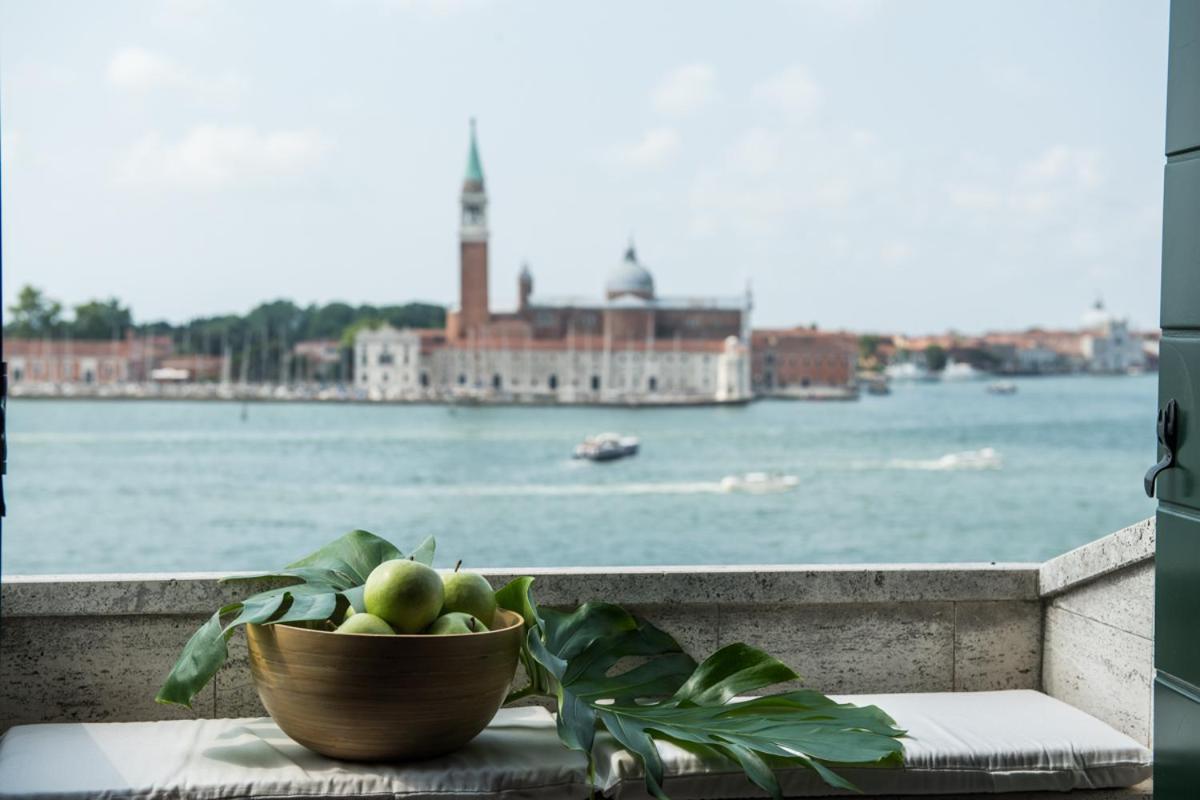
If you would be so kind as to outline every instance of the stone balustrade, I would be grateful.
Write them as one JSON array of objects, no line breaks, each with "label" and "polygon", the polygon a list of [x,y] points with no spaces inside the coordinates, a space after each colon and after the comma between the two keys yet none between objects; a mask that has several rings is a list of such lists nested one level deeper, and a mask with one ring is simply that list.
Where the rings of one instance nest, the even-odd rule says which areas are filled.
[{"label": "stone balustrade", "polygon": [[[838,694],[1038,689],[1072,703],[1144,742],[1149,738],[1150,645],[1153,598],[1154,528],[1147,520],[1044,564],[924,564],[495,570],[484,572],[496,586],[519,574],[535,576],[534,595],[543,606],[572,606],[594,598],[621,604],[674,634],[691,654],[701,657],[730,642],[743,641],[767,650],[796,668],[807,687]],[[188,710],[154,704],[152,697],[189,636],[215,608],[254,589],[219,585],[214,574],[9,576],[0,592],[0,732],[15,724],[56,721],[129,721],[188,717]],[[263,714],[249,677],[242,635],[231,640],[229,661],[195,703],[194,716],[243,717]]]}]

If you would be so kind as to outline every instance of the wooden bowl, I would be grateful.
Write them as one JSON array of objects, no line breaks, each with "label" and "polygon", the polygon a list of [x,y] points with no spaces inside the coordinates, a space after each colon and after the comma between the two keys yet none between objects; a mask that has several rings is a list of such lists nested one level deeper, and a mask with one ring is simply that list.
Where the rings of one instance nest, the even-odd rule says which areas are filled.
[{"label": "wooden bowl", "polygon": [[522,616],[503,609],[497,611],[494,631],[447,636],[341,634],[286,625],[247,625],[250,667],[262,704],[281,729],[295,741],[321,754],[345,760],[374,761],[427,758],[452,751],[466,744],[486,727],[501,706],[513,679],[523,635]]}]

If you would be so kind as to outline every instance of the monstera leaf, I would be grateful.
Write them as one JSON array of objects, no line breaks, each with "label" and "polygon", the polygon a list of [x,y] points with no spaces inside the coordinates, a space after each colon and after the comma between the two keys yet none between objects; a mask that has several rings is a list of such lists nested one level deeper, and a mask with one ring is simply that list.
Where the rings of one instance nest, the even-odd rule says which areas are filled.
[{"label": "monstera leaf", "polygon": [[155,698],[157,702],[191,707],[193,699],[213,677],[227,658],[227,642],[238,626],[250,623],[267,624],[326,620],[344,613],[348,606],[363,610],[362,591],[367,577],[376,566],[386,560],[409,557],[426,564],[432,564],[436,543],[430,536],[407,557],[388,541],[366,531],[355,530],[279,571],[226,578],[223,583],[241,583],[266,580],[287,581],[289,585],[254,594],[242,601],[226,605],[214,613],[189,640]]},{"label": "monstera leaf", "polygon": [[[614,605],[589,602],[570,613],[538,608],[530,595],[531,578],[515,580],[496,594],[501,606],[523,613],[527,621],[525,665],[531,685],[514,694],[548,693],[556,697],[559,738],[569,747],[591,755],[599,725],[643,763],[647,791],[665,800],[663,766],[654,740],[672,741],[716,759],[729,759],[739,764],[750,780],[776,798],[783,796],[773,768],[798,765],[812,769],[829,785],[852,790],[856,788],[826,764],[884,766],[902,764],[901,730],[879,708],[840,704],[814,691],[796,691],[738,700],[737,696],[797,678],[794,671],[768,654],[743,644],[728,645],[697,665],[669,635]],[[620,659],[638,656],[640,664],[614,673]]]},{"label": "monstera leaf", "polygon": [[[587,753],[590,763],[598,731],[604,730],[642,762],[648,792],[664,800],[664,770],[655,742],[671,742],[706,756],[739,764],[749,779],[776,798],[783,796],[774,769],[799,766],[811,769],[834,788],[855,789],[829,765],[888,766],[902,764],[901,732],[881,709],[840,704],[814,691],[794,691],[756,697],[739,697],[797,677],[789,667],[765,653],[743,644],[729,645],[697,664],[668,633],[615,605],[600,602],[584,604],[571,612],[538,608],[531,595],[532,578],[522,576],[495,593],[499,606],[521,613],[525,621],[525,639],[519,658],[529,682],[509,695],[507,703],[532,695],[551,697],[557,704],[558,736],[566,746]],[[155,699],[188,706],[227,659],[227,641],[240,625],[292,623],[339,619],[349,605],[361,610],[363,585],[371,571],[383,561],[406,556],[389,542],[364,531],[354,531],[279,571],[224,579],[226,583],[269,580],[286,584],[222,607],[191,637]],[[436,542],[430,537],[408,557],[431,565]]]}]

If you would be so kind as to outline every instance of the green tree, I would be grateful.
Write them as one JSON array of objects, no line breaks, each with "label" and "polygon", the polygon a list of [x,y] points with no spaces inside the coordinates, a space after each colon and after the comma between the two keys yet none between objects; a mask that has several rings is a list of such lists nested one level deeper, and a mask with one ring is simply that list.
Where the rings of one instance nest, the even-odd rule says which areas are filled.
[{"label": "green tree", "polygon": [[38,338],[53,335],[60,332],[62,324],[61,316],[62,308],[61,303],[48,298],[38,289],[29,284],[20,290],[16,304],[9,307],[10,321],[4,328],[5,335],[16,338]]},{"label": "green tree", "polygon": [[67,327],[68,335],[75,339],[98,340],[116,339],[124,337],[127,330],[132,328],[132,315],[130,309],[122,306],[115,297],[105,301],[91,301],[75,306],[75,317]]},{"label": "green tree", "polygon": [[935,344],[930,344],[925,348],[924,352],[926,364],[926,368],[934,372],[940,372],[945,368],[947,360],[947,355],[944,348]]},{"label": "green tree", "polygon": [[860,358],[866,360],[874,358],[877,354],[878,348],[882,340],[881,336],[873,334],[866,334],[859,336],[858,341]]}]

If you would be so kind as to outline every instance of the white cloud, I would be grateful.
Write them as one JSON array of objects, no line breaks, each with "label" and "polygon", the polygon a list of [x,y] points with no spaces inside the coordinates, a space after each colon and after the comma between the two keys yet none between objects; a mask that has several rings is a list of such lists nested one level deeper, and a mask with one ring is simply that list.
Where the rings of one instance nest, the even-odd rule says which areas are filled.
[{"label": "white cloud", "polygon": [[810,205],[817,208],[830,209],[840,209],[849,206],[854,196],[855,187],[853,182],[844,175],[834,175],[821,180],[814,184],[809,200]]},{"label": "white cloud", "polygon": [[1000,192],[990,188],[980,186],[960,184],[947,187],[947,195],[951,205],[958,208],[974,210],[991,210],[1000,206],[1003,202],[1003,198]]},{"label": "white cloud", "polygon": [[803,66],[794,65],[779,73],[755,85],[752,91],[752,97],[790,115],[797,116],[805,116],[814,112],[820,105],[823,99],[823,89]]},{"label": "white cloud", "polygon": [[315,131],[302,130],[261,133],[253,128],[206,125],[195,128],[177,142],[166,142],[156,133],[150,134],[134,145],[123,157],[118,168],[118,177],[127,183],[152,185],[160,184],[196,187],[217,187],[237,181],[288,176],[302,173],[316,164],[328,146]]},{"label": "white cloud", "polygon": [[723,175],[699,175],[692,188],[689,197],[692,213],[690,225],[693,235],[709,236],[726,229],[745,235],[762,236],[775,234],[788,216],[793,200],[785,190],[757,181],[753,186],[728,182]]},{"label": "white cloud", "polygon": [[881,262],[887,266],[897,266],[910,260],[914,253],[913,247],[909,243],[902,241],[893,241],[885,244],[880,248],[879,255]]},{"label": "white cloud", "polygon": [[765,128],[751,128],[742,134],[732,147],[730,153],[730,163],[736,169],[753,176],[766,175],[780,166],[783,158],[782,138],[776,133]]},{"label": "white cloud", "polygon": [[117,52],[110,61],[107,70],[107,81],[115,87],[136,91],[145,91],[154,89],[176,87],[188,82],[188,77],[177,65],[165,58],[140,48],[128,47]]},{"label": "white cloud", "polygon": [[1104,182],[1101,152],[1094,148],[1084,148],[1056,145],[1023,167],[1021,171],[1022,178],[1030,182],[1041,183],[1063,182],[1077,184],[1085,188],[1095,188]]},{"label": "white cloud", "polygon": [[663,78],[652,92],[653,106],[658,112],[669,115],[681,116],[695,113],[711,103],[715,98],[715,72],[712,67],[701,63],[696,63],[677,68]]},{"label": "white cloud", "polygon": [[641,139],[634,143],[617,148],[614,155],[618,162],[634,167],[653,167],[660,166],[673,158],[679,149],[681,139],[677,131],[672,128],[657,128],[647,131]]},{"label": "white cloud", "polygon": [[167,57],[139,47],[126,47],[116,52],[107,64],[106,77],[109,84],[120,90],[136,93],[146,93],[161,90],[182,90],[206,96],[212,99],[229,100],[244,90],[244,81],[231,73],[219,78],[204,78],[185,69]]}]

